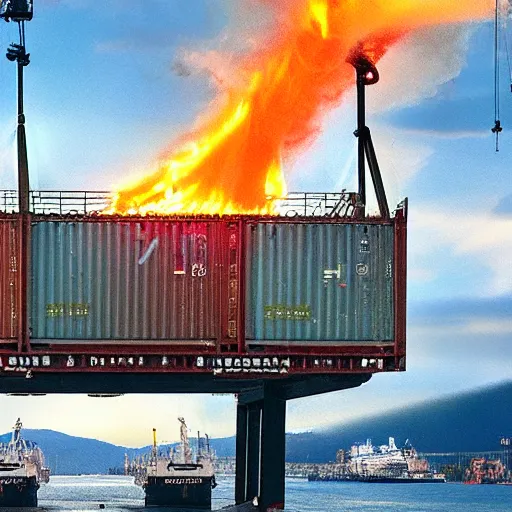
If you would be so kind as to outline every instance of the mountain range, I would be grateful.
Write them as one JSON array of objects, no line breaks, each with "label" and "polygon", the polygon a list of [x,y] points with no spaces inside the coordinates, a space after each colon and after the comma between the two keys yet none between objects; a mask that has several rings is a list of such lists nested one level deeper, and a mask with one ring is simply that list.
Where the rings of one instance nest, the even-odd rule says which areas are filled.
[{"label": "mountain range", "polygon": [[[417,404],[372,416],[334,425],[325,429],[295,434],[287,434],[286,459],[290,462],[325,462],[335,460],[336,451],[341,448],[347,449],[356,442],[363,442],[370,437],[374,444],[386,444],[389,436],[394,437],[398,445],[404,444],[407,438],[419,452],[453,452],[500,451],[500,436],[512,437],[512,380],[500,384],[466,393]],[[51,430],[39,430],[23,429],[23,437],[37,443],[43,451],[53,474],[106,474],[110,468],[122,468],[125,452],[130,457],[149,451],[149,446],[135,449],[124,447],[93,439],[72,436]],[[226,438],[211,439],[211,445],[219,457],[235,456],[235,436]],[[11,435],[7,433],[0,436],[0,442],[7,442]]]}]

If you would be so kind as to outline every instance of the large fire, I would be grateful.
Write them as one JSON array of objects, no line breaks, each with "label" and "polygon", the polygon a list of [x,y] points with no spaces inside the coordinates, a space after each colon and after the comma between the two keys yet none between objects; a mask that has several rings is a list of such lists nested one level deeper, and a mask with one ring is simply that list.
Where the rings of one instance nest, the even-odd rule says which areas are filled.
[{"label": "large fire", "polygon": [[[487,17],[491,14],[495,0],[258,0],[274,12],[275,26],[261,49],[241,59],[233,84],[222,84],[222,106],[198,129],[184,137],[177,150],[162,158],[157,169],[143,179],[116,192],[112,203],[106,213],[131,214],[173,214],[182,213],[205,214],[272,213],[272,199],[286,195],[286,185],[281,162],[300,151],[318,132],[317,118],[325,111],[339,104],[341,96],[354,82],[354,70],[346,61],[347,56],[357,47],[375,62],[398,40],[412,30],[428,25]],[[241,76],[245,87],[240,88]]]}]

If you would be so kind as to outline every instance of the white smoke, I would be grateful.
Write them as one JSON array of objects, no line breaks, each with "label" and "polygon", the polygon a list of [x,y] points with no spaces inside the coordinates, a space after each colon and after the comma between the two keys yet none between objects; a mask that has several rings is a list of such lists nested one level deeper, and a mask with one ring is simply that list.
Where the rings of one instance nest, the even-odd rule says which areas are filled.
[{"label": "white smoke", "polygon": [[372,113],[378,113],[417,104],[423,100],[435,96],[440,86],[457,77],[465,65],[469,40],[473,30],[473,26],[468,24],[451,24],[429,27],[418,30],[410,34],[388,52],[377,65],[382,79],[372,87],[372,91],[368,98],[368,111]]}]

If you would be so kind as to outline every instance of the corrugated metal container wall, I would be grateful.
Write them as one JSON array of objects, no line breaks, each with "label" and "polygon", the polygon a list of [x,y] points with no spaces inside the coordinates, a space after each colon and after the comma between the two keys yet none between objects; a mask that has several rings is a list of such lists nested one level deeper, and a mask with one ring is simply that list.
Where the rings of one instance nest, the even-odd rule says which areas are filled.
[{"label": "corrugated metal container wall", "polygon": [[304,223],[256,223],[248,225],[246,233],[247,261],[246,328],[247,343],[274,344],[281,342],[332,344],[352,342],[367,342],[392,341],[394,337],[393,286],[393,253],[394,231],[393,225]]},{"label": "corrugated metal container wall", "polygon": [[222,317],[221,310],[228,311],[228,259],[239,244],[229,243],[237,235],[238,225],[212,221],[115,220],[97,222],[39,221],[32,224],[32,265],[31,324],[33,341],[48,339],[83,340],[120,340],[193,341],[214,340],[227,334],[227,313]]},{"label": "corrugated metal container wall", "polygon": [[6,340],[16,340],[17,336],[17,317],[18,263],[19,222],[10,218],[0,218],[0,338]]}]

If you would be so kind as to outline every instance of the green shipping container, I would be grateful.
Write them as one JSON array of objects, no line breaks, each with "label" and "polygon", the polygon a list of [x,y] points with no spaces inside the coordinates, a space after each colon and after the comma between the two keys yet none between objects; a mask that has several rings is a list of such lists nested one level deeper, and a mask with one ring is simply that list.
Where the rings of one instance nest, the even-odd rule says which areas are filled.
[{"label": "green shipping container", "polygon": [[394,342],[394,228],[392,224],[374,223],[300,223],[280,222],[249,223],[246,228],[246,341],[248,345],[365,344]]}]

